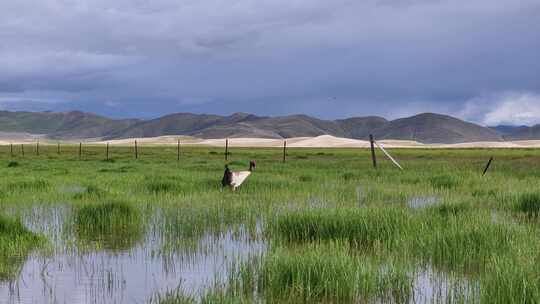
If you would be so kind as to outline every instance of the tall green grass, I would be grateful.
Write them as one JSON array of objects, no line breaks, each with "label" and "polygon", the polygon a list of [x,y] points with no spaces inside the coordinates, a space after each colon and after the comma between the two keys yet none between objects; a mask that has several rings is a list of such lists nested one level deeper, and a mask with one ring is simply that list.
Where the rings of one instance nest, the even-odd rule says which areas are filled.
[{"label": "tall green grass", "polygon": [[515,258],[501,257],[493,257],[493,263],[491,263],[489,271],[482,275],[480,281],[480,299],[482,303],[497,303],[501,304],[524,303],[540,303],[540,267],[538,263],[538,256],[534,256],[524,264],[517,262]]},{"label": "tall green grass", "polygon": [[236,297],[232,296],[225,291],[219,288],[215,288],[217,289],[212,289],[206,292],[201,295],[191,295],[181,289],[176,290],[167,292],[165,295],[159,295],[150,300],[150,304],[220,304],[244,304],[253,303],[253,298],[247,299],[240,297]]},{"label": "tall green grass", "polygon": [[[104,146],[85,146],[82,160],[78,160],[78,146],[66,146],[58,156],[55,148],[44,145],[37,156],[29,150],[24,158],[18,154],[11,159],[8,147],[0,146],[0,157],[5,163],[0,169],[4,179],[0,186],[0,209],[17,212],[32,205],[67,204],[73,208],[74,214],[65,225],[73,228],[75,238],[82,244],[90,244],[100,250],[124,250],[143,243],[145,231],[151,231],[175,254],[188,242],[195,242],[206,234],[218,235],[232,230],[264,238],[277,251],[270,250],[268,258],[279,256],[290,262],[279,270],[320,269],[316,254],[325,259],[335,251],[344,262],[351,261],[357,265],[360,286],[355,290],[359,295],[378,294],[378,288],[398,299],[409,299],[410,268],[421,266],[434,267],[441,272],[463,277],[479,286],[478,301],[538,303],[536,279],[540,271],[535,265],[540,241],[538,230],[539,199],[534,191],[540,180],[540,149],[494,150],[472,149],[462,150],[394,149],[390,152],[406,165],[406,171],[397,171],[386,159],[380,159],[378,170],[371,169],[370,151],[362,149],[289,149],[287,163],[281,163],[281,149],[233,149],[228,159],[242,169],[251,158],[257,161],[257,169],[238,192],[232,193],[220,187],[224,161],[222,149],[183,146],[180,162],[176,160],[176,148],[167,146],[140,146],[139,160],[134,160],[132,147],[111,147],[111,161],[104,162]],[[216,291],[211,296],[248,301],[263,287],[258,284],[263,274],[245,270],[243,279],[235,278],[245,287],[242,292]],[[437,197],[435,204],[414,210],[406,206],[413,197]],[[148,224],[146,211],[139,206],[149,206],[162,217]],[[480,176],[488,154],[497,159],[486,176]],[[86,190],[79,193],[61,191],[73,184]],[[312,283],[299,273],[297,278],[308,285]],[[112,201],[121,201],[121,207],[108,205]],[[398,273],[384,276],[378,270]],[[9,161],[17,162],[18,166],[7,166]],[[334,242],[334,248],[322,244]],[[327,294],[339,294],[329,288]]]},{"label": "tall green grass", "polygon": [[14,278],[19,271],[26,259],[28,255],[32,250],[41,247],[45,242],[45,238],[30,231],[22,224],[20,220],[16,220],[10,219],[0,214],[0,282],[6,280]]},{"label": "tall green grass", "polygon": [[540,216],[540,193],[526,193],[519,196],[517,205],[516,207],[517,211],[524,214],[530,218],[536,218]]},{"label": "tall green grass", "polygon": [[387,208],[327,209],[307,210],[282,214],[275,221],[273,228],[275,234],[288,243],[336,240],[346,240],[357,248],[372,248],[375,244],[378,249],[399,250],[402,256],[416,257],[439,266],[454,269],[482,269],[489,263],[492,257],[508,254],[520,243],[527,239],[525,231],[492,221],[490,213],[479,211],[473,211],[465,204],[444,204],[417,212],[403,209]]},{"label": "tall green grass", "polygon": [[266,257],[262,265],[259,286],[260,291],[269,302],[280,301],[291,303],[299,303],[326,302],[339,303],[365,301],[377,299],[398,302],[407,302],[412,294],[412,277],[408,269],[396,264],[388,265],[380,265],[367,260],[363,257],[353,255],[348,245],[334,242],[320,244],[314,244],[293,249],[277,248]]},{"label": "tall green grass", "polygon": [[485,268],[491,261],[493,257],[509,254],[522,237],[522,232],[512,227],[499,223],[493,222],[488,214],[483,213],[461,214],[457,216],[452,213],[441,218],[433,217],[420,221],[418,230],[410,235],[412,251],[417,255],[438,266],[453,269],[459,269],[465,271],[472,271]]},{"label": "tall green grass", "polygon": [[347,240],[353,245],[359,248],[364,247],[372,247],[378,243],[388,247],[392,246],[399,234],[407,232],[410,228],[411,223],[410,218],[406,210],[394,208],[356,208],[330,209],[320,208],[322,209],[305,210],[298,212],[292,212],[279,215],[273,225],[273,228],[276,234],[288,242],[302,242],[324,240]]},{"label": "tall green grass", "polygon": [[116,251],[128,249],[134,246],[137,242],[141,241],[144,235],[144,225],[142,217],[139,211],[129,204],[118,202],[112,203],[103,203],[86,205],[77,210],[74,220],[74,225],[75,233],[79,240],[97,247]]}]

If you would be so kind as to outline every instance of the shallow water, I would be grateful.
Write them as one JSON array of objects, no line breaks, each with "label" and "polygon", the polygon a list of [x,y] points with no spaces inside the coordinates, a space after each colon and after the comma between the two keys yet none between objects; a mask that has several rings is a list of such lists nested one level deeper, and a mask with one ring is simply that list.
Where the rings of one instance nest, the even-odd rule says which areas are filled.
[{"label": "shallow water", "polygon": [[[255,238],[242,228],[222,232],[218,234],[209,233],[196,240],[194,245],[186,242],[186,247],[164,249],[165,242],[161,209],[156,209],[148,222],[144,239],[128,250],[118,251],[80,249],[72,243],[66,224],[66,219],[72,219],[71,208],[61,205],[42,205],[23,211],[22,215],[25,225],[34,231],[42,233],[53,243],[53,252],[48,256],[33,253],[24,264],[18,277],[9,282],[0,282],[0,303],[148,303],[151,299],[180,287],[183,292],[193,295],[203,294],[217,285],[225,286],[231,265],[248,260],[251,256],[262,256],[268,248],[262,237],[262,228],[258,225]],[[436,303],[451,302],[455,295],[460,296],[471,294],[470,283],[461,278],[456,281],[443,272],[438,272],[428,267],[416,269],[413,278],[411,303]],[[431,204],[437,203],[438,199],[434,197],[423,197],[416,200],[414,205],[420,207]]]},{"label": "shallow water", "polygon": [[57,188],[59,189],[57,189],[59,193],[78,194],[80,194],[85,192],[89,189],[88,188],[80,185],[74,185],[76,184],[72,185],[64,185]]},{"label": "shallow water", "polygon": [[64,220],[70,212],[68,208],[56,207],[52,208],[37,207],[24,214],[25,222],[32,230],[42,232],[54,243],[55,251],[49,258],[34,254],[27,259],[18,278],[9,282],[0,283],[0,303],[146,303],[154,296],[179,287],[191,293],[195,294],[211,287],[217,282],[225,283],[227,276],[227,272],[231,263],[245,260],[251,255],[261,255],[267,248],[262,240],[254,240],[244,233],[226,231],[218,235],[207,234],[197,241],[198,245],[194,250],[162,251],[163,243],[153,227],[149,227],[145,240],[133,248],[121,252],[99,251],[81,252],[75,247],[69,247],[61,236]]},{"label": "shallow water", "polygon": [[411,198],[410,198],[407,203],[407,207],[414,209],[422,208],[432,206],[437,204],[440,203],[440,198],[436,196],[416,196]]},{"label": "shallow water", "polygon": [[453,278],[446,273],[437,271],[430,267],[425,267],[417,270],[413,283],[413,298],[409,301],[412,303],[443,303],[464,302],[464,303],[473,301],[475,291],[472,282],[463,277],[453,277]]}]

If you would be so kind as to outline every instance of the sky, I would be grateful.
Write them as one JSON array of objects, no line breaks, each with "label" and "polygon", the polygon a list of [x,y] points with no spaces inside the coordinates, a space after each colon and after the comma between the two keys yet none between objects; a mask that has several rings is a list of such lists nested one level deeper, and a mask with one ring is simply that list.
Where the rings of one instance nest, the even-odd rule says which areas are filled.
[{"label": "sky", "polygon": [[55,111],[81,110],[119,118],[128,117],[151,118],[174,112],[225,114],[245,112],[272,116],[302,113],[326,119],[373,115],[383,116],[390,119],[426,112],[444,113],[485,125],[531,125],[540,123],[540,0],[198,0],[2,0],[0,4],[0,109],[10,110]]}]

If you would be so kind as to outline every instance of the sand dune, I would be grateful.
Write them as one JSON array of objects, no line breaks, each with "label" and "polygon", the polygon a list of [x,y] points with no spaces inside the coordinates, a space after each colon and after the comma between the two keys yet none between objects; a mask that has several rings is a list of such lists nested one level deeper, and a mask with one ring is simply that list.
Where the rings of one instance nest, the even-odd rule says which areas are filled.
[{"label": "sand dune", "polygon": [[[423,144],[415,141],[401,140],[382,140],[378,142],[388,148],[470,148],[540,148],[540,140],[495,142],[476,142],[453,144]],[[159,137],[133,138],[106,141],[102,140],[83,140],[88,144],[104,144],[108,142],[112,145],[132,145],[136,139],[139,145],[176,145],[179,138],[183,145],[225,147],[225,139],[202,139],[186,136],[161,136]],[[368,148],[370,145],[368,141],[347,138],[343,138],[326,135],[314,137],[299,137],[286,139],[287,147],[294,148]],[[284,139],[250,138],[229,138],[229,147],[270,147],[279,148],[283,146]],[[41,143],[45,144],[50,143],[56,143],[56,141],[49,141],[41,136],[37,135],[14,133],[4,133],[0,135],[0,145],[4,145],[25,143],[27,144],[36,142],[39,139]],[[73,141],[74,144],[79,141]]]},{"label": "sand dune", "polygon": [[[378,142],[385,147],[392,148],[496,148],[540,148],[540,140],[529,141],[499,142],[477,142],[453,144],[423,144],[415,141],[401,140],[382,140]],[[325,135],[314,137],[299,137],[286,139],[287,147],[294,148],[368,148],[370,145],[368,141],[347,138],[343,138]],[[229,147],[272,147],[277,148],[283,146],[284,139],[248,138],[229,138]],[[160,136],[162,137],[143,138],[116,140],[108,141],[112,144],[131,144],[136,140],[142,144],[176,144],[178,137],[174,136]],[[189,137],[182,137],[181,142],[185,145],[194,145],[220,147],[225,147],[225,139],[200,139]]]},{"label": "sand dune", "polygon": [[179,138],[182,144],[196,144],[201,142],[201,140],[193,137],[185,136],[174,136],[169,136],[150,137],[136,138],[121,139],[113,140],[108,140],[92,141],[89,143],[102,144],[106,144],[107,142],[113,145],[130,145],[134,144],[135,139],[138,144],[164,145],[171,144],[177,145]]}]

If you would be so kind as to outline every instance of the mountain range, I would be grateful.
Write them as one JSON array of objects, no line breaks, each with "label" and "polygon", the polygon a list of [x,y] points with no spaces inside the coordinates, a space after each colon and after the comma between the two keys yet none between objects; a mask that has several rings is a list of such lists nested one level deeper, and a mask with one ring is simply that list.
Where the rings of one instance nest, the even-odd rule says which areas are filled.
[{"label": "mountain range", "polygon": [[540,139],[540,125],[531,127],[523,126],[519,127],[507,126],[485,127],[445,115],[430,113],[424,113],[409,117],[393,120],[375,116],[357,117],[335,120],[324,120],[304,115],[295,115],[276,117],[257,116],[252,114],[238,113],[227,116],[185,113],[176,113],[149,120],[137,119],[113,119],[91,113],[86,113],[78,111],[64,112],[22,112],[0,111],[0,132],[40,134],[52,139],[115,139],[145,137],[153,137],[165,135],[186,135],[201,138],[249,137],[270,138],[309,137],[323,135],[330,135],[358,139],[367,139],[370,133],[378,139],[412,140],[424,143],[457,143],[466,142]]}]

